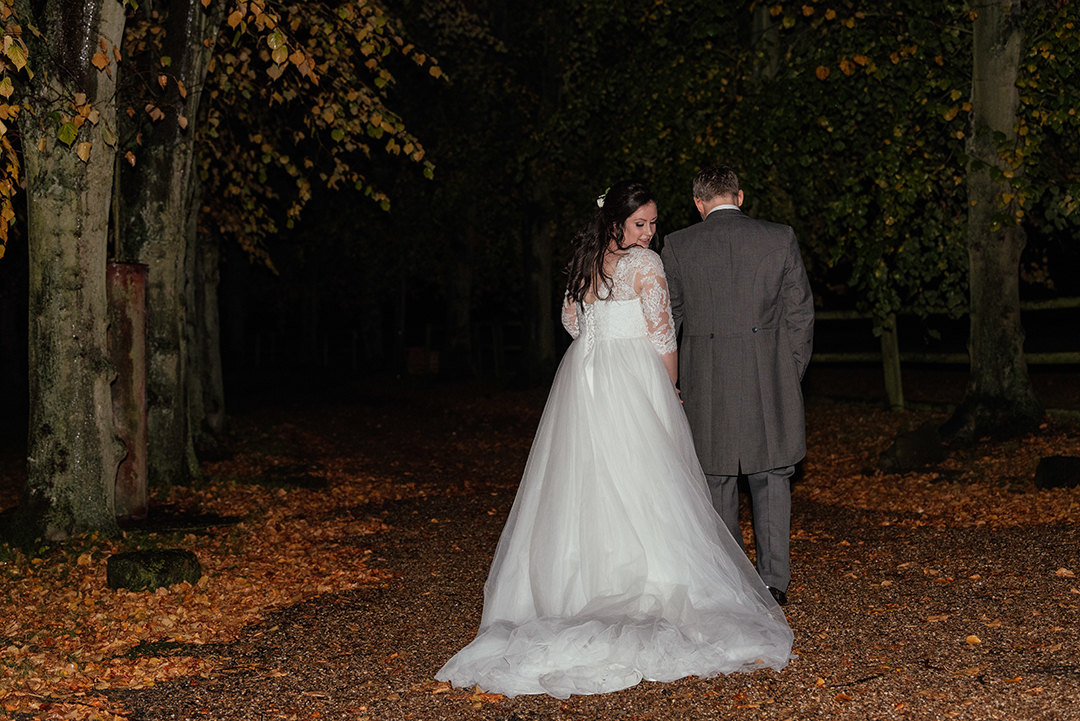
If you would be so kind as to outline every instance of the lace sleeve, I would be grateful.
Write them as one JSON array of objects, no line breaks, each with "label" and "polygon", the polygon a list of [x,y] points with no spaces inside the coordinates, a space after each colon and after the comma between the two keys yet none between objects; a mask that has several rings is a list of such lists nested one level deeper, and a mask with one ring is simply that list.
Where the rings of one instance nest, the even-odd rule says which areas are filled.
[{"label": "lace sleeve", "polygon": [[634,287],[639,295],[648,329],[648,337],[660,355],[674,353],[677,349],[676,337],[667,282],[660,257],[652,251],[644,250],[639,254],[638,267],[635,274]]},{"label": "lace sleeve", "polygon": [[573,339],[577,339],[580,333],[578,325],[577,307],[576,304],[570,296],[568,289],[564,295],[564,302],[562,308],[561,318],[563,326]]}]

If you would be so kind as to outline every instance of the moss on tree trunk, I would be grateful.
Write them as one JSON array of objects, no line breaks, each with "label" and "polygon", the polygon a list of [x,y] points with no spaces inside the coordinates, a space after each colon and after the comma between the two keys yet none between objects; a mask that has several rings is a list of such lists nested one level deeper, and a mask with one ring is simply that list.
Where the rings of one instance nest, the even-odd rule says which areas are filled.
[{"label": "moss on tree trunk", "polygon": [[[114,427],[110,388],[114,375],[107,351],[106,247],[115,150],[105,140],[115,127],[115,70],[105,73],[89,65],[87,51],[103,42],[110,48],[120,43],[125,22],[123,7],[115,0],[82,3],[49,2],[35,20],[42,37],[27,35],[34,78],[28,85],[23,102],[30,109],[19,116],[25,161],[28,204],[30,396],[27,481],[13,529],[17,540],[24,543],[37,537],[60,541],[83,531],[117,532],[113,506],[113,484],[124,450]],[[50,112],[69,116],[77,93],[100,114],[96,123],[84,122],[72,148],[57,139],[57,125],[48,120]],[[88,154],[85,161],[75,152],[81,143]]]},{"label": "moss on tree trunk", "polygon": [[1035,429],[1043,416],[1043,410],[1031,387],[1023,352],[1024,335],[1019,313],[1019,262],[1026,238],[1015,207],[1010,202],[1012,169],[999,151],[999,144],[1015,137],[1019,93],[1015,85],[1023,44],[1020,3],[1016,0],[995,0],[979,7],[974,25],[972,130],[968,143],[967,191],[970,204],[967,229],[970,273],[970,376],[965,398],[942,430],[947,435],[970,440],[985,436],[1006,437]]},{"label": "moss on tree trunk", "polygon": [[198,0],[172,0],[155,9],[165,12],[165,55],[170,56],[172,75],[185,84],[184,94],[173,81],[166,85],[160,105],[167,113],[145,136],[137,165],[124,171],[117,259],[148,265],[148,288],[147,391],[149,435],[149,478],[153,488],[186,483],[200,474],[193,441],[202,418],[191,417],[191,377],[200,372],[202,355],[189,350],[191,332],[199,325],[195,313],[196,222],[199,209],[194,146],[194,123],[201,97],[201,91],[225,4],[213,2],[208,9]]}]

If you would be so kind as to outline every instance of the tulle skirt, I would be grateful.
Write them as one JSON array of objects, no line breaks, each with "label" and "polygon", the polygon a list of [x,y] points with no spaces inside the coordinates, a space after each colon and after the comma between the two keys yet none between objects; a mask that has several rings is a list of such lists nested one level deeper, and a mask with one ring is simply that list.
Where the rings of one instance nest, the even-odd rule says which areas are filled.
[{"label": "tulle skirt", "polygon": [[691,675],[706,677],[763,668],[783,669],[791,658],[792,633],[783,614],[712,507],[686,418],[659,356],[646,338],[573,342],[556,375],[510,515],[503,530],[485,587],[483,616],[477,636],[436,674],[436,679],[509,696],[545,693],[558,698],[620,690],[643,680],[668,681]]}]

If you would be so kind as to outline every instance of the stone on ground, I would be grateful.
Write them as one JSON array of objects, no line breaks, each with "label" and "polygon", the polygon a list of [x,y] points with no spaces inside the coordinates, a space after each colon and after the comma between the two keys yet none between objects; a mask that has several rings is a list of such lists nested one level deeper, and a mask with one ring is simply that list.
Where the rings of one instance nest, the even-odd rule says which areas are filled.
[{"label": "stone on ground", "polygon": [[196,584],[202,575],[201,567],[197,558],[193,552],[181,549],[158,549],[136,551],[117,554],[109,557],[107,564],[107,580],[109,588],[116,589],[123,588],[134,591],[152,590],[161,587],[166,587],[186,581],[192,584]]}]

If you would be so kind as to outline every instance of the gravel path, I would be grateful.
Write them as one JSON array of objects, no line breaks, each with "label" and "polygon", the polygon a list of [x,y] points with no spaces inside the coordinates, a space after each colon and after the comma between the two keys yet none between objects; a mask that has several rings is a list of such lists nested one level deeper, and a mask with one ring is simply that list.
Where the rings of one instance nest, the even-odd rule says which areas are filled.
[{"label": "gravel path", "polygon": [[[664,684],[645,682],[623,692],[561,701],[545,697],[494,698],[437,684],[432,676],[445,660],[470,640],[480,619],[483,584],[500,529],[513,499],[514,483],[543,399],[529,395],[524,413],[506,407],[484,414],[438,413],[420,395],[359,405],[353,415],[325,414],[323,420],[341,439],[358,438],[352,452],[373,470],[404,473],[422,487],[454,490],[357,506],[347,513],[381,519],[389,530],[356,539],[356,553],[370,552],[370,565],[394,574],[378,584],[288,607],[246,630],[234,644],[177,648],[176,654],[214,656],[222,670],[209,678],[191,678],[143,690],[109,692],[136,719],[495,719],[506,721],[573,719],[1080,719],[1080,582],[1069,574],[1080,571],[1080,538],[1074,525],[1004,529],[901,526],[895,512],[856,511],[810,502],[796,506],[793,519],[793,581],[786,610],[800,655],[787,669]],[[486,453],[498,453],[504,471],[472,484],[455,478],[472,467],[493,467]],[[491,449],[469,450],[465,469],[461,465],[462,446],[472,448],[477,438],[489,438]],[[294,412],[282,408],[280,417],[299,423]]]},{"label": "gravel path", "polygon": [[495,703],[464,693],[440,693],[431,676],[446,658],[469,641],[480,617],[482,587],[491,553],[512,496],[505,494],[396,502],[371,510],[392,527],[373,547],[374,563],[401,574],[378,587],[323,597],[281,612],[247,631],[237,643],[203,650],[219,657],[225,670],[216,678],[188,680],[122,696],[134,719],[214,718],[221,719],[326,718],[339,719],[556,719],[868,718],[1080,719],[1080,646],[1075,579],[1055,576],[1055,569],[1078,565],[1080,542],[1075,527],[995,531],[905,529],[875,525],[882,519],[818,506],[798,509],[793,547],[797,571],[787,611],[800,657],[785,670],[713,679],[689,679],[670,684],[646,683],[619,693],[560,701],[544,697],[520,697]]}]

